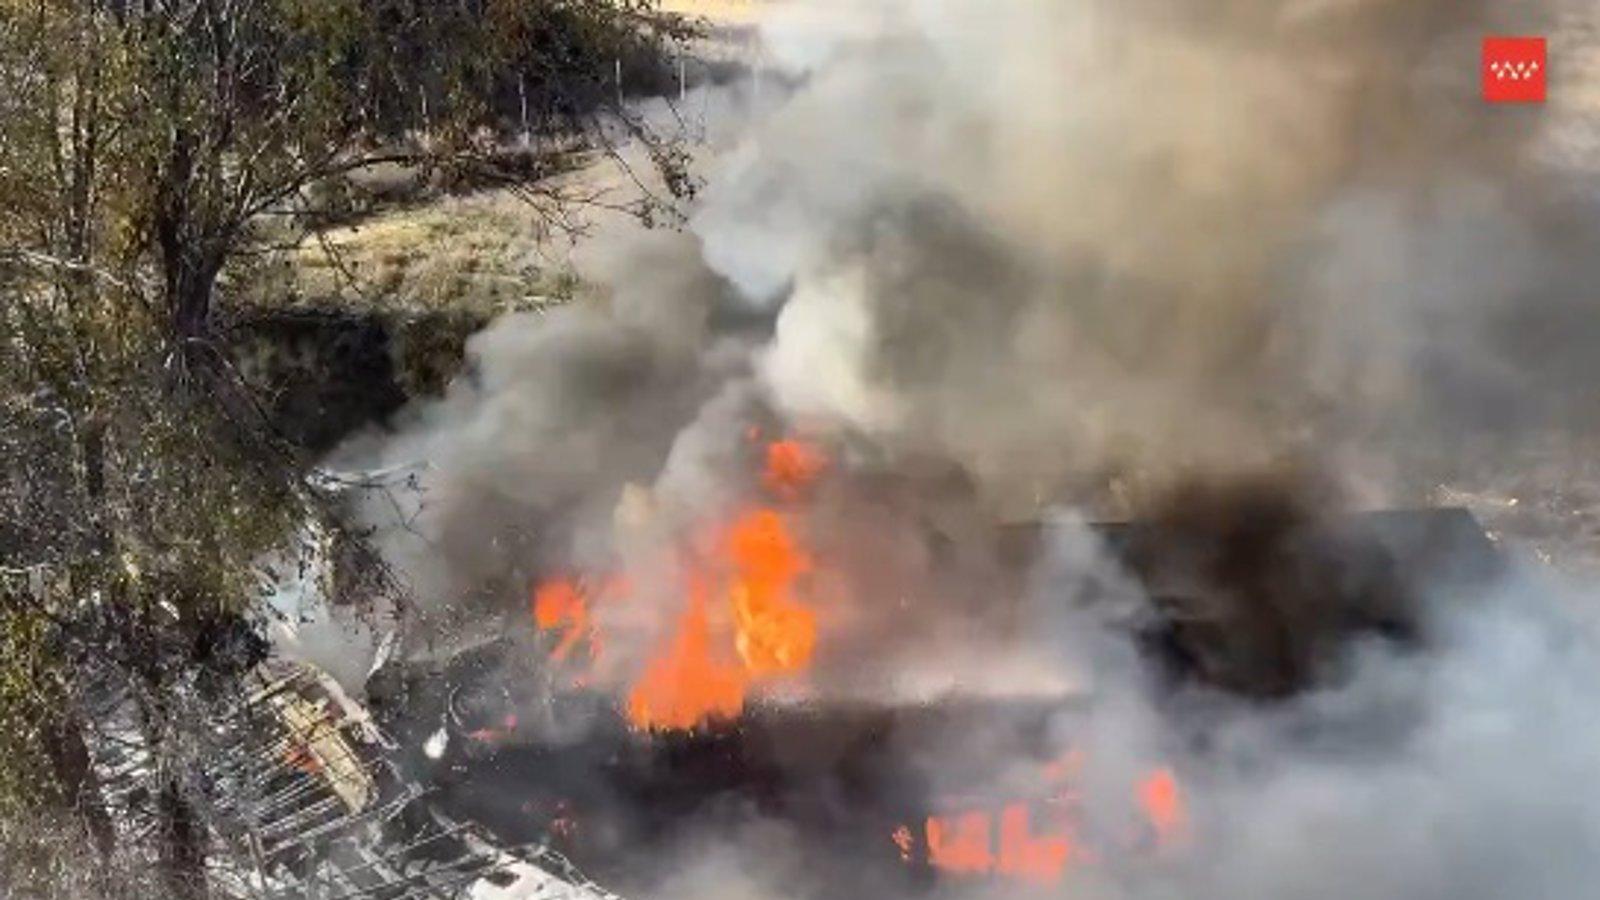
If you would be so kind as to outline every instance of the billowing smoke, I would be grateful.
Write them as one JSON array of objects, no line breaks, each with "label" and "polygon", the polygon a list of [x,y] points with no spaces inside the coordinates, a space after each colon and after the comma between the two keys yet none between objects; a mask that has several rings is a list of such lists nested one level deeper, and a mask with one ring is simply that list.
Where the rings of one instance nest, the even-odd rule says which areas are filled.
[{"label": "billowing smoke", "polygon": [[[1549,424],[1552,413],[1572,418],[1584,350],[1551,350],[1552,329],[1570,325],[1588,263],[1566,240],[1595,233],[1592,207],[1552,198],[1574,181],[1540,163],[1563,114],[1485,116],[1473,76],[1478,37],[1495,27],[1492,5],[1411,3],[1229,4],[1002,4],[925,3],[890,7],[885,36],[855,53],[840,48],[708,192],[708,208],[696,219],[709,259],[749,295],[787,299],[763,370],[782,404],[801,412],[838,416],[896,446],[937,447],[1008,497],[1054,496],[1082,472],[1143,474],[1179,466],[1258,464],[1284,452],[1329,452],[1399,422],[1435,434],[1467,425]],[[1516,22],[1531,29],[1552,21],[1552,9]],[[1298,443],[1286,422],[1316,430]]]},{"label": "billowing smoke", "polygon": [[1356,894],[1389,898],[1570,896],[1595,876],[1593,850],[1600,842],[1592,779],[1600,758],[1593,750],[1583,694],[1600,661],[1591,640],[1576,635],[1548,606],[1561,589],[1524,573],[1480,597],[1434,597],[1446,611],[1430,624],[1430,650],[1419,654],[1373,638],[1350,645],[1348,675],[1285,704],[1248,703],[1207,691],[1184,691],[1155,702],[1130,673],[1102,678],[1094,712],[1075,735],[1090,760],[1089,784],[1125,784],[1142,760],[1175,759],[1186,773],[1196,833],[1196,847],[1170,868],[1124,869],[1084,896],[1328,898]]},{"label": "billowing smoke", "polygon": [[[1307,675],[1266,701],[1212,689],[1159,690],[1128,627],[1146,602],[1085,532],[1060,544],[1028,586],[1014,584],[990,549],[1002,523],[1065,508],[1084,518],[1150,515],[1180,487],[1264,472],[1314,472],[1316,510],[1421,499],[1478,437],[1507,453],[1528,433],[1593,433],[1595,239],[1593,81],[1572,62],[1600,25],[1585,4],[1386,0],[1055,2],[1040,0],[883,0],[774,13],[762,100],[702,162],[707,184],[681,233],[611,233],[579,255],[600,299],[499,321],[469,343],[469,370],[444,397],[340,451],[341,464],[373,469],[417,464],[419,491],[374,498],[367,512],[421,602],[425,636],[449,647],[525,620],[528,584],[556,572],[619,567],[645,586],[620,615],[609,664],[635,668],[679,612],[663,541],[722,515],[752,493],[751,435],[803,434],[827,447],[837,478],[824,481],[809,516],[818,551],[855,586],[832,612],[849,611],[813,674],[818,689],[901,698],[953,690],[1020,695],[1093,692],[1090,717],[1072,726],[1088,752],[1087,803],[1105,805],[1138,766],[1165,759],[1189,772],[1198,852],[1155,871],[1106,866],[1082,877],[1084,897],[1572,897],[1600,878],[1600,764],[1585,702],[1600,656],[1557,620],[1556,589],[1521,576],[1467,605],[1429,596],[1422,652],[1358,638],[1338,644],[1337,678]],[[723,836],[669,887],[702,896],[783,896],[805,890],[765,824],[750,844]],[[1477,41],[1498,30],[1552,35],[1551,105],[1524,109],[1487,108],[1477,99]],[[1082,611],[1054,601],[1090,583],[1121,601]],[[1030,599],[1002,618],[991,614],[1007,591]]]}]

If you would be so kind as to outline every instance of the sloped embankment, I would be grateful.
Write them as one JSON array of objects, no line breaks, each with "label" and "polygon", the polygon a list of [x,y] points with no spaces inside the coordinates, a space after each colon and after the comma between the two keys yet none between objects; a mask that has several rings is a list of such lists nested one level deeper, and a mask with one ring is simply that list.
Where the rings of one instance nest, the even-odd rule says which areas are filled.
[{"label": "sloped embankment", "polygon": [[384,423],[411,398],[439,394],[462,366],[466,338],[488,321],[480,310],[379,310],[330,304],[316,307],[251,307],[236,314],[227,331],[227,348],[241,376],[254,387],[275,430],[316,455],[330,450],[344,437],[361,428]]}]

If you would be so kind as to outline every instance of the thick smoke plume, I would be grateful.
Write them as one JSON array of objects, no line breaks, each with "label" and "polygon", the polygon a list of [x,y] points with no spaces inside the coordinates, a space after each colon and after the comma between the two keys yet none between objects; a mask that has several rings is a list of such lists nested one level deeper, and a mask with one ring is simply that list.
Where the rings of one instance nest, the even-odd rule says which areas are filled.
[{"label": "thick smoke plume", "polygon": [[[1153,514],[1177,488],[1266,471],[1314,472],[1316,510],[1414,500],[1471,438],[1510,452],[1524,433],[1594,430],[1596,240],[1594,84],[1574,62],[1600,26],[1586,4],[1387,0],[1052,2],[1041,0],[884,0],[773,13],[761,99],[705,157],[706,187],[683,233],[613,234],[580,254],[603,299],[500,321],[470,342],[470,373],[389,432],[345,447],[339,462],[373,469],[422,463],[419,493],[374,501],[369,512],[422,601],[427,635],[449,647],[526,618],[527,584],[553,572],[620,566],[645,585],[611,661],[635,666],[675,615],[663,540],[721,514],[750,494],[750,434],[804,433],[828,446],[840,477],[821,490],[811,515],[819,552],[860,587],[814,676],[818,689],[901,697],[955,690],[1044,695],[1093,690],[1092,716],[1074,727],[1088,752],[1090,802],[1153,759],[1194,771],[1195,852],[1173,868],[1084,874],[1083,897],[1574,897],[1600,880],[1600,760],[1585,708],[1600,656],[1550,617],[1556,589],[1519,576],[1467,606],[1429,597],[1426,652],[1349,642],[1339,678],[1292,698],[1249,702],[1217,691],[1156,692],[1118,615],[1055,603],[1089,581],[1135,608],[1143,602],[1086,533],[1061,544],[1006,617],[991,614],[1017,586],[987,550],[999,524],[1063,507],[1087,518]],[[1552,104],[1539,109],[1486,109],[1477,98],[1477,42],[1491,32],[1550,34]],[[725,836],[673,885],[698,896],[782,896],[801,891],[764,828],[751,847]]]},{"label": "thick smoke plume", "polygon": [[[583,254],[607,301],[500,321],[470,345],[472,373],[381,442],[348,448],[342,458],[373,468],[428,463],[420,510],[404,510],[392,547],[427,601],[511,589],[552,566],[582,564],[617,551],[616,521],[645,505],[665,530],[729,501],[745,428],[756,419],[842,438],[881,470],[952,470],[972,483],[970,503],[987,518],[1024,518],[1062,501],[1101,515],[1129,515],[1176,478],[1291,464],[1323,467],[1360,503],[1410,498],[1420,471],[1459,449],[1463,434],[1504,435],[1582,419],[1590,363],[1584,243],[1596,236],[1593,209],[1568,195],[1586,88],[1574,68],[1555,72],[1548,112],[1485,110],[1475,96],[1477,40],[1484,31],[1516,25],[1576,36],[1593,23],[1552,3],[1508,23],[1491,5],[1422,2],[1073,4],[933,2],[868,3],[773,18],[768,51],[798,87],[761,109],[706,161],[708,184],[685,233],[604,240]],[[373,516],[392,518],[387,497]]]}]

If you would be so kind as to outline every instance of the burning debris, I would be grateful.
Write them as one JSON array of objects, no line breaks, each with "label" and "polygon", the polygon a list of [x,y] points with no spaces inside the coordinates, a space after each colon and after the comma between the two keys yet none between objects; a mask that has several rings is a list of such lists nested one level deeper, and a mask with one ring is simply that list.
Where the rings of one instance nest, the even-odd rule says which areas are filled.
[{"label": "burning debris", "polygon": [[[1092,691],[1036,699],[1013,693],[902,701],[833,697],[813,674],[827,663],[838,624],[810,591],[815,573],[834,568],[824,549],[800,546],[795,534],[849,473],[818,463],[802,490],[790,488],[781,510],[754,505],[682,552],[680,613],[633,680],[610,686],[603,662],[615,636],[600,627],[602,607],[634,604],[635,571],[544,581],[533,590],[531,629],[543,635],[535,650],[508,638],[459,657],[446,672],[415,672],[412,682],[447,681],[449,727],[433,769],[450,815],[486,825],[504,841],[550,840],[611,881],[648,887],[658,855],[686,831],[735,825],[748,811],[789,824],[799,845],[829,860],[828,891],[858,881],[910,890],[930,874],[1050,885],[1107,863],[1152,865],[1181,853],[1195,837],[1180,771],[1158,759],[1127,775],[1113,808],[1086,802],[1082,783],[1087,757],[1072,733],[1091,726],[1098,701]],[[1199,687],[1284,703],[1304,690],[1338,684],[1345,652],[1364,639],[1384,640],[1403,653],[1426,646],[1431,592],[1449,586],[1459,604],[1497,582],[1504,570],[1498,554],[1468,513],[1457,510],[1322,516],[1270,484],[1176,494],[1166,514],[1146,522],[1094,526],[1087,532],[1046,522],[998,529],[993,553],[1020,576],[1046,569],[1060,542],[1091,542],[1133,586],[1075,578],[1051,598],[1063,608],[1111,618],[1139,637],[1149,670],[1178,695]],[[551,692],[506,690],[544,680]],[[989,597],[996,609],[1024,602],[1021,598]],[[758,490],[773,491],[769,469]]]}]

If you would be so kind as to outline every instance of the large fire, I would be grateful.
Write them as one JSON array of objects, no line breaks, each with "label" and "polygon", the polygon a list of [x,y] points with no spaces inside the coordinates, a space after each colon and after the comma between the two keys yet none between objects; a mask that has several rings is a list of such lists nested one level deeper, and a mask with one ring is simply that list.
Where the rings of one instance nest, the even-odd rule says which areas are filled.
[{"label": "large fire", "polygon": [[[790,439],[765,444],[760,484],[767,497],[738,510],[677,550],[682,607],[672,626],[626,691],[621,710],[632,727],[645,731],[687,731],[740,716],[751,693],[766,682],[803,673],[814,657],[818,636],[818,614],[805,585],[817,562],[801,538],[799,502],[828,466],[827,457],[811,443]],[[919,860],[950,875],[1002,877],[1040,885],[1057,885],[1074,867],[1096,863],[1104,850],[1161,851],[1178,845],[1186,835],[1186,809],[1176,775],[1166,767],[1149,770],[1130,790],[1139,814],[1140,828],[1108,845],[1084,826],[1076,787],[1084,764],[1083,754],[1073,750],[1042,766],[1038,774],[1039,793],[1028,799],[999,800],[992,803],[945,802],[916,826],[900,825],[890,834],[897,854],[907,863]],[[532,610],[536,627],[557,638],[549,657],[566,662],[581,646],[591,663],[600,657],[603,642],[593,607],[620,601],[631,593],[626,579],[612,576],[596,580],[552,578],[534,590]]]},{"label": "large fire", "polygon": [[[755,504],[739,512],[697,551],[683,551],[683,609],[670,633],[627,692],[624,712],[632,726],[644,730],[686,730],[739,716],[752,689],[761,682],[802,672],[812,659],[817,639],[817,614],[804,598],[800,582],[813,566],[812,556],[800,542],[791,516],[775,506]],[[557,662],[567,659],[575,647],[587,640],[591,660],[598,657],[600,642],[589,604],[627,593],[616,578],[605,582],[614,586],[592,599],[579,582],[559,577],[540,584],[533,593],[534,622],[541,631],[561,634],[550,656]],[[818,447],[790,438],[767,445],[762,485],[780,501],[796,500],[824,469],[827,459]]]}]

